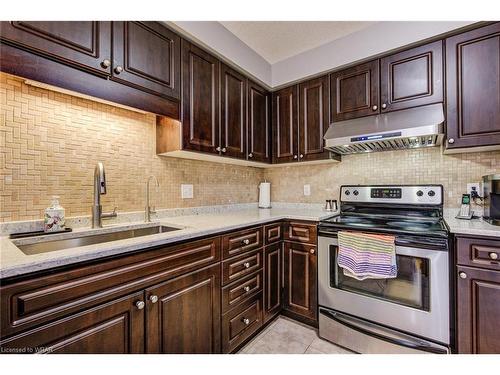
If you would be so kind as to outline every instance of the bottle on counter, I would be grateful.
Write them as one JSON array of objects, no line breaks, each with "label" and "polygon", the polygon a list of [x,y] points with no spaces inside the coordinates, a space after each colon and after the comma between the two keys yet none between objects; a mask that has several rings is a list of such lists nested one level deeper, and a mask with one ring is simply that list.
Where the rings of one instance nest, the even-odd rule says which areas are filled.
[{"label": "bottle on counter", "polygon": [[65,210],[59,203],[59,196],[53,196],[50,207],[46,208],[45,212],[44,221],[44,232],[50,232],[63,231],[65,228]]}]

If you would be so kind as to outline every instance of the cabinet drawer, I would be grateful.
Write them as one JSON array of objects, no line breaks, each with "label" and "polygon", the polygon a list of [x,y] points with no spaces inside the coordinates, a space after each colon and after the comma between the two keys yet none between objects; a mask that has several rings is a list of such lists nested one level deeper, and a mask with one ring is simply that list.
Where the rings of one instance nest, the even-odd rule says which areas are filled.
[{"label": "cabinet drawer", "polygon": [[456,237],[457,257],[457,263],[461,265],[465,265],[478,267],[496,270],[500,270],[500,240],[487,239],[483,238],[461,237]]},{"label": "cabinet drawer", "polygon": [[262,291],[263,287],[263,272],[262,270],[256,273],[227,286],[222,289],[222,308],[223,314],[239,304],[245,301],[256,293]]},{"label": "cabinet drawer", "polygon": [[315,224],[311,224],[302,222],[288,222],[284,224],[284,238],[285,240],[315,244],[316,244],[317,240],[317,227]]},{"label": "cabinet drawer", "polygon": [[282,224],[280,223],[273,223],[275,224],[266,225],[264,228],[265,241],[266,245],[269,244],[282,240]]},{"label": "cabinet drawer", "polygon": [[222,237],[223,260],[233,256],[241,254],[246,252],[263,246],[262,227],[258,227],[240,231],[226,235]]},{"label": "cabinet drawer", "polygon": [[263,249],[259,249],[228,260],[222,262],[222,284],[225,285],[240,279],[262,268],[263,264]]},{"label": "cabinet drawer", "polygon": [[220,238],[215,237],[168,247],[162,247],[123,257],[48,275],[0,287],[1,331],[3,336],[79,311],[84,308],[90,307],[127,293],[135,291],[178,275],[192,271],[214,263],[220,260]]},{"label": "cabinet drawer", "polygon": [[245,303],[240,305],[227,314],[223,315],[222,319],[223,353],[227,353],[233,350],[262,326],[262,293],[259,293]]}]

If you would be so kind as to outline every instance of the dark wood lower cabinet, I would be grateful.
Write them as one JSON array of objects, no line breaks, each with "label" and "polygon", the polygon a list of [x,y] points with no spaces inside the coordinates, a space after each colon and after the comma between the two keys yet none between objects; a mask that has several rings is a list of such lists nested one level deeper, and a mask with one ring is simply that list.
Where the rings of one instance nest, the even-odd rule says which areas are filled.
[{"label": "dark wood lower cabinet", "polygon": [[146,289],[147,307],[146,323],[147,339],[146,344],[148,353],[197,354],[219,353],[220,349],[220,264],[213,266],[170,280],[162,284]]},{"label": "dark wood lower cabinet", "polygon": [[299,243],[289,242],[284,242],[284,294],[283,309],[287,312],[289,312],[296,316],[305,318],[307,322],[313,323],[317,321],[317,265],[316,246]]},{"label": "dark wood lower cabinet", "polygon": [[278,242],[268,246],[264,250],[265,287],[264,294],[264,323],[270,320],[280,312],[281,308],[282,276],[282,242]]},{"label": "dark wood lower cabinet", "polygon": [[31,353],[84,354],[109,354],[144,353],[144,309],[138,308],[136,304],[143,301],[144,292],[139,292],[112,301],[42,326],[0,341],[1,353]]}]

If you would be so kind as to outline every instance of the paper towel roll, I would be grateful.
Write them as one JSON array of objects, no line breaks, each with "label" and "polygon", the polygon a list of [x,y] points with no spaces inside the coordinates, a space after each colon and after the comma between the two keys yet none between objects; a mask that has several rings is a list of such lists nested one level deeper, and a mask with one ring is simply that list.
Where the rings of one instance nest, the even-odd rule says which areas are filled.
[{"label": "paper towel roll", "polygon": [[259,208],[271,208],[270,197],[270,191],[271,183],[269,182],[261,182],[259,186]]}]

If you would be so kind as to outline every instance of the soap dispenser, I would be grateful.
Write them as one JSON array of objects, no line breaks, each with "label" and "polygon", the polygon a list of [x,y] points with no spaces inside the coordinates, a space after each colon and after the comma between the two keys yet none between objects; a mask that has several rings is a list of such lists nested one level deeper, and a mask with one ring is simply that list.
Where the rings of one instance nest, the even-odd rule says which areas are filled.
[{"label": "soap dispenser", "polygon": [[51,207],[46,208],[45,212],[44,223],[44,232],[54,232],[61,231],[65,230],[65,210],[59,203],[59,196],[53,196],[51,202]]}]

